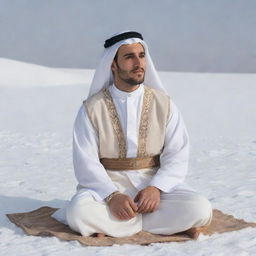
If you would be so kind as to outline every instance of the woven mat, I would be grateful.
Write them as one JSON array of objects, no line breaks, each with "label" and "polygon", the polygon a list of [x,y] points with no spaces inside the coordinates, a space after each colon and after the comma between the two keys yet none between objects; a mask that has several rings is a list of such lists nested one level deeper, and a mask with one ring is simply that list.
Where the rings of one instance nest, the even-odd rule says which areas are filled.
[{"label": "woven mat", "polygon": [[[173,235],[157,235],[142,231],[132,236],[119,238],[109,237],[103,237],[99,238],[95,237],[88,237],[82,236],[78,233],[71,230],[68,226],[61,223],[50,216],[59,208],[42,207],[31,212],[8,214],[7,215],[11,222],[12,222],[23,229],[28,235],[41,236],[55,236],[60,239],[69,241],[76,240],[80,242],[81,244],[91,246],[110,246],[114,244],[136,244],[145,245],[158,242],[179,242],[191,240],[186,234],[181,233]],[[220,233],[238,230],[248,227],[256,227],[256,223],[248,223],[243,220],[234,218],[232,215],[227,215],[216,209],[213,209],[213,219],[210,226],[205,227],[202,232],[205,235],[211,235],[215,233]]]}]

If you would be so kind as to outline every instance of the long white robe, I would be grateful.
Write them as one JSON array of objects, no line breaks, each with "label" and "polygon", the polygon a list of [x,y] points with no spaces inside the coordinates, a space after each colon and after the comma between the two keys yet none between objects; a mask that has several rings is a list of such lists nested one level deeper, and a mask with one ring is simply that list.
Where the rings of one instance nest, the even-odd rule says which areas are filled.
[{"label": "long white robe", "polygon": [[[172,100],[171,105],[172,114],[168,122],[165,135],[164,148],[160,158],[161,166],[154,175],[146,175],[147,171],[142,170],[138,171],[134,170],[118,172],[106,171],[99,160],[98,137],[88,117],[83,105],[81,107],[79,111],[74,126],[73,141],[73,157],[75,174],[79,184],[77,193],[72,198],[65,208],[60,209],[51,216],[68,225],[72,229],[86,236],[96,233],[104,233],[111,236],[119,237],[132,235],[142,230],[157,234],[171,234],[183,231],[192,227],[209,225],[212,217],[212,209],[209,201],[184,183],[184,180],[187,173],[189,144],[187,132],[180,113]],[[138,191],[150,185],[158,188],[163,191],[160,196],[161,203],[158,210],[152,213],[138,214],[134,218],[123,221],[119,220],[112,215],[109,208],[104,201],[107,196],[118,189],[122,192],[134,198]],[[127,147],[127,157],[137,157],[137,147],[139,124],[143,99],[144,86],[142,85],[132,93],[128,93],[118,90],[114,85],[110,87],[110,92],[113,98],[126,139]]]},{"label": "long white robe", "polygon": [[[163,151],[160,157],[161,166],[153,177],[142,175],[141,172],[134,170],[125,171],[131,182],[139,191],[148,186],[154,186],[167,193],[171,192],[177,186],[186,186],[184,182],[188,167],[189,147],[189,141],[187,132],[181,115],[176,105],[170,100],[172,114],[167,126]],[[78,113],[74,124],[73,135],[73,160],[75,175],[80,186],[85,187],[84,189],[79,189],[80,196],[91,194],[97,201],[101,202],[110,194],[118,189],[113,183],[103,166],[99,160],[99,150],[97,133],[91,123],[83,105],[82,105]],[[139,88],[132,92],[128,93],[117,89],[115,85],[110,86],[110,92],[112,96],[118,113],[122,128],[126,137],[127,149],[127,157],[137,157],[137,147],[139,124],[143,100],[144,86],[142,83]]]}]

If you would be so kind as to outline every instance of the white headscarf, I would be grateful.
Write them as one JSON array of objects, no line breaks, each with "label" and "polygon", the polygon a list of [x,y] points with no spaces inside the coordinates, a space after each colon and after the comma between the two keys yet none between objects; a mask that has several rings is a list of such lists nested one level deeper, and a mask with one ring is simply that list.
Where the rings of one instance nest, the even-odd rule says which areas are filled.
[{"label": "white headscarf", "polygon": [[[140,43],[143,45],[145,51],[146,59],[146,68],[144,84],[148,86],[162,91],[168,94],[161,82],[148,51],[148,47],[146,43],[142,40],[138,38],[130,38],[118,42],[110,47],[106,48],[103,53],[101,60],[95,72],[89,91],[88,98],[93,95],[100,91],[103,87],[107,88],[114,83],[113,76],[111,68],[112,63],[117,51],[121,45],[127,44]],[[128,32],[124,31],[120,33]]]}]

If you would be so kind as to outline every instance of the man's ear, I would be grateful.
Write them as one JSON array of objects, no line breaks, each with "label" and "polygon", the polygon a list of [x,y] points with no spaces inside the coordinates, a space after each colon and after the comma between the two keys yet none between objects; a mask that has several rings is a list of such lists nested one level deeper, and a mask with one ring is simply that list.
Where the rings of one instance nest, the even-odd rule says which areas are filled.
[{"label": "man's ear", "polygon": [[113,73],[116,69],[117,67],[117,66],[115,61],[114,59],[111,65],[111,69]]}]

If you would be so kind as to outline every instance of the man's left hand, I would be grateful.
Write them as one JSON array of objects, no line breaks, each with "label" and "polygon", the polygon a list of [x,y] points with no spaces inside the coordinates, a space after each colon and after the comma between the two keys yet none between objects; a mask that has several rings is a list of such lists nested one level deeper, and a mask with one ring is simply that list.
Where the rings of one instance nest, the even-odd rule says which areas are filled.
[{"label": "man's left hand", "polygon": [[153,186],[149,186],[144,189],[138,192],[138,193],[134,199],[134,202],[138,202],[138,208],[137,212],[140,213],[144,213],[153,212],[159,207],[160,201],[160,190],[157,188]]}]

